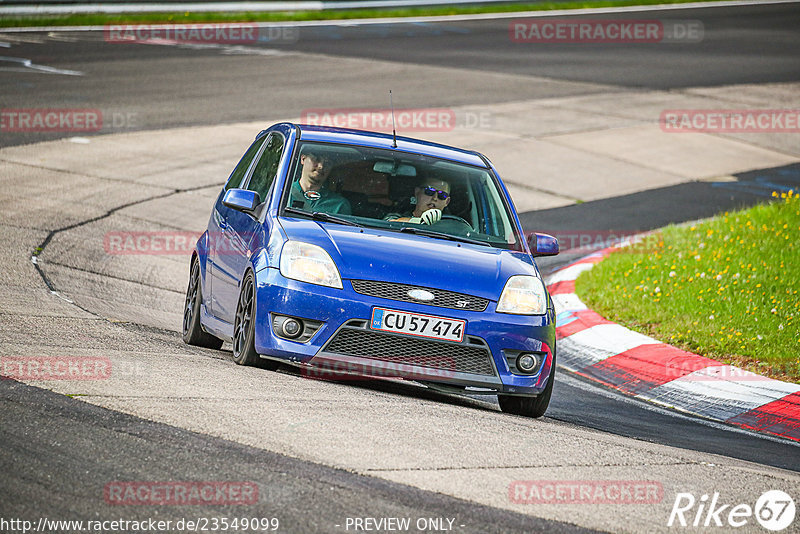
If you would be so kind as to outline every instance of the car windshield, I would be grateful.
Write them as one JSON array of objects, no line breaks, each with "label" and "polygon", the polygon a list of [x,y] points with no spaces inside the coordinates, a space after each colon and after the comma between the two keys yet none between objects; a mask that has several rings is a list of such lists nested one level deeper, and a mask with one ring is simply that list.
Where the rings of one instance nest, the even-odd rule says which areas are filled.
[{"label": "car windshield", "polygon": [[386,229],[501,248],[520,250],[520,239],[502,192],[493,174],[487,169],[432,157],[393,150],[362,147],[349,145],[302,142],[296,151],[290,172],[290,182],[284,195],[285,214],[313,217],[321,221]]}]

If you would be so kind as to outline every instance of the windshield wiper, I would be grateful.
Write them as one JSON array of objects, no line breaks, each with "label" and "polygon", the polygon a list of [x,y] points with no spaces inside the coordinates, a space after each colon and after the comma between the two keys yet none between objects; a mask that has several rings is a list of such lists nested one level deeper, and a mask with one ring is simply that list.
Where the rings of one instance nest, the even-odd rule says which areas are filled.
[{"label": "windshield wiper", "polygon": [[330,222],[345,225],[359,227],[364,227],[363,225],[356,222],[323,212],[309,212],[295,208],[290,207],[286,207],[283,212],[293,214],[306,216],[311,218],[314,220],[324,222]]},{"label": "windshield wiper", "polygon": [[439,238],[449,240],[484,246],[492,246],[486,242],[455,235],[415,227],[403,226],[399,231],[404,233],[408,233],[430,237]]}]

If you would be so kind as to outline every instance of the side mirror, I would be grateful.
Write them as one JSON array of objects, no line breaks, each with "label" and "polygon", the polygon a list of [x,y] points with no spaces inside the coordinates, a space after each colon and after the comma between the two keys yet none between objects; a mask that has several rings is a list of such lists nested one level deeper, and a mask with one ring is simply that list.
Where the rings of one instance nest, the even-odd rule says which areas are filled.
[{"label": "side mirror", "polygon": [[553,256],[559,254],[559,246],[557,238],[547,234],[533,233],[528,237],[528,243],[533,256],[535,257],[544,256]]},{"label": "side mirror", "polygon": [[222,201],[223,205],[236,210],[246,212],[252,212],[261,202],[260,196],[257,192],[236,188],[227,190]]}]

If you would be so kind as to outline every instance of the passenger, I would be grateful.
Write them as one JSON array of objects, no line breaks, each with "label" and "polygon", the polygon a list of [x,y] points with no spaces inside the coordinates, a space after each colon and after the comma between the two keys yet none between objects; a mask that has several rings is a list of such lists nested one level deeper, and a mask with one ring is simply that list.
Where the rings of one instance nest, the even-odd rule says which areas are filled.
[{"label": "passenger", "polygon": [[300,179],[292,185],[290,206],[312,212],[320,212],[349,215],[352,213],[349,201],[341,195],[330,190],[327,185],[327,180],[332,168],[331,159],[328,155],[312,150],[305,151],[300,157],[300,162],[302,170]]},{"label": "passenger", "polygon": [[442,210],[449,204],[451,199],[450,192],[450,184],[444,180],[433,179],[425,181],[422,185],[415,188],[415,195],[413,199],[416,206],[412,213],[400,214],[397,213],[386,215],[385,220],[432,225],[441,220],[442,214]]}]

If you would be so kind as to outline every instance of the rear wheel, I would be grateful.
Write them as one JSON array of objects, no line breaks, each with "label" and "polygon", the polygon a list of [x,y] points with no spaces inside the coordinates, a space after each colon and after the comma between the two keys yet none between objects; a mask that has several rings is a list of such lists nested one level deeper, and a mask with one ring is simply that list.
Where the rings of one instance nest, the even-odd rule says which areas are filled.
[{"label": "rear wheel", "polygon": [[192,263],[185,302],[183,322],[182,335],[184,342],[190,345],[198,346],[207,348],[218,349],[222,346],[223,341],[203,331],[200,322],[200,308],[202,301],[202,292],[200,280],[199,263],[196,257]]},{"label": "rear wheel", "polygon": [[502,395],[498,395],[498,402],[502,411],[507,413],[529,417],[538,418],[544,415],[548,407],[552,393],[555,376],[555,355],[554,355],[551,373],[546,386],[543,392],[537,396],[533,397]]}]

